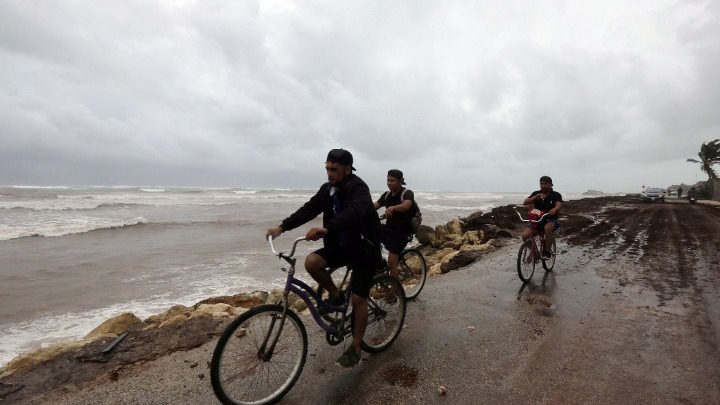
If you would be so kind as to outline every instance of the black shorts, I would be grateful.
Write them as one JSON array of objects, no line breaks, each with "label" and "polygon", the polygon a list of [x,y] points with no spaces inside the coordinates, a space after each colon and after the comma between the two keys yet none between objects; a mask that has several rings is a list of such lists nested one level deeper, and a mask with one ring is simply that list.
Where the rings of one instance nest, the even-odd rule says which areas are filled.
[{"label": "black shorts", "polygon": [[389,252],[400,255],[411,239],[407,233],[385,226],[382,226],[381,239],[384,246]]},{"label": "black shorts", "polygon": [[363,241],[358,245],[344,247],[330,248],[324,247],[314,252],[323,258],[327,263],[328,267],[338,267],[351,265],[353,269],[351,276],[351,292],[364,298],[368,297],[372,281],[381,259],[380,247],[372,244],[366,241]]}]

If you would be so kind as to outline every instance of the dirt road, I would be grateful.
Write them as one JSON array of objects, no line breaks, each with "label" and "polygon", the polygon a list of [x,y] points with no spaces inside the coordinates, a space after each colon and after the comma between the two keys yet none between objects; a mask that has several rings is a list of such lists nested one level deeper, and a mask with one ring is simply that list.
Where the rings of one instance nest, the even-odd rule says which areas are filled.
[{"label": "dirt road", "polygon": [[[556,266],[551,274],[538,269],[531,283],[522,285],[515,270],[518,239],[468,267],[431,279],[417,300],[409,304],[406,325],[398,340],[387,352],[365,356],[359,366],[345,371],[333,364],[344,346],[329,347],[318,329],[308,321],[309,357],[300,379],[280,404],[486,404],[568,403],[579,404],[720,404],[720,211],[719,207],[673,201],[663,204],[643,204],[632,198],[583,200],[566,203]],[[207,365],[215,341],[195,349],[166,356],[156,361],[129,368],[79,389],[72,387],[16,399],[22,403],[95,404],[101,403],[176,404],[217,403],[210,387]],[[443,396],[437,392],[441,385],[447,390]]]}]

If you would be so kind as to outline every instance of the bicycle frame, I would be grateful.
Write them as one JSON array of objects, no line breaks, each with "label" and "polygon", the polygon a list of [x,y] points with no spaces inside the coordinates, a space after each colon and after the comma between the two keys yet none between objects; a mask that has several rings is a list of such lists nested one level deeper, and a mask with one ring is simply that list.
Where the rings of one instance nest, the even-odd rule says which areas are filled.
[{"label": "bicycle frame", "polygon": [[[532,229],[530,238],[524,241],[520,248],[517,265],[518,275],[523,282],[528,282],[533,275],[536,263],[541,262],[544,269],[549,272],[553,270],[556,255],[555,242],[552,243],[551,254],[550,258],[546,258],[541,255],[540,251],[545,249],[545,234],[543,229]],[[539,223],[549,214],[547,213],[543,214],[538,220],[524,219],[520,213],[515,208],[515,210],[522,222]],[[529,247],[529,252],[525,252],[525,247]]]},{"label": "bicycle frame", "polygon": [[[295,267],[297,259],[293,257],[296,249],[299,242],[308,240],[304,237],[297,238],[293,243],[291,252],[288,254],[276,251],[271,236],[267,236],[273,253],[290,264],[290,269],[281,268],[288,273],[283,293],[283,319],[285,315],[285,311],[289,310],[289,294],[293,293],[303,300],[310,311],[315,321],[322,329],[331,334],[336,335],[341,333],[341,327],[345,324],[347,317],[347,311],[349,307],[350,293],[350,288],[347,289],[343,306],[334,306],[327,303],[306,283],[294,277],[295,273]],[[318,312],[318,311],[313,301],[329,310],[341,313],[340,324],[336,327],[330,323],[325,322]],[[279,329],[282,330],[282,322]]]}]

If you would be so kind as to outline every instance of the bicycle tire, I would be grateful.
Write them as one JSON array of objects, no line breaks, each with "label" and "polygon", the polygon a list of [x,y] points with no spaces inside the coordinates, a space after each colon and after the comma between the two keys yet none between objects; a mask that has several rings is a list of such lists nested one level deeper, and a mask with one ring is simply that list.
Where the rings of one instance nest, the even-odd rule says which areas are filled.
[{"label": "bicycle tire", "polygon": [[533,247],[533,239],[529,239],[521,245],[518,253],[517,264],[518,277],[525,283],[529,282],[533,275],[536,263],[535,254]]},{"label": "bicycle tire", "polygon": [[[395,278],[385,274],[375,277],[372,282],[368,298],[368,323],[362,341],[362,349],[370,353],[378,353],[388,348],[397,338],[403,326],[406,312],[406,299],[403,287]],[[394,289],[396,300],[391,296]]]},{"label": "bicycle tire", "polygon": [[417,249],[411,248],[403,251],[400,256],[398,262],[398,273],[400,281],[403,286],[407,300],[412,300],[416,298],[424,287],[427,275],[427,265],[423,255]]},{"label": "bicycle tire", "polygon": [[261,305],[242,314],[229,325],[221,335],[213,353],[210,370],[212,387],[217,398],[225,405],[233,405],[256,404],[263,405],[276,403],[291,389],[300,375],[306,361],[308,340],[305,326],[295,312],[288,309],[284,324],[273,353],[269,359],[260,358],[260,347],[269,330],[271,323],[276,329],[279,325],[278,320],[283,311],[282,305]]},{"label": "bicycle tire", "polygon": [[551,252],[552,254],[550,259],[543,259],[542,261],[542,265],[544,269],[548,272],[552,271],[555,263],[556,253],[557,252],[556,247],[556,242],[554,239],[551,246]]}]

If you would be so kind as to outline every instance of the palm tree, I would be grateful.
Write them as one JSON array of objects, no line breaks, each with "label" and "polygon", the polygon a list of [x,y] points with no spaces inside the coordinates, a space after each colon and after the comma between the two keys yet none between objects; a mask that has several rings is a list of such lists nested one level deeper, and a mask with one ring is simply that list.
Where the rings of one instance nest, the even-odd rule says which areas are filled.
[{"label": "palm tree", "polygon": [[701,166],[701,170],[709,175],[709,180],[717,180],[718,176],[713,169],[712,166],[720,163],[720,139],[716,139],[716,140],[702,144],[698,156],[700,160],[689,158],[687,162],[699,163]]}]

